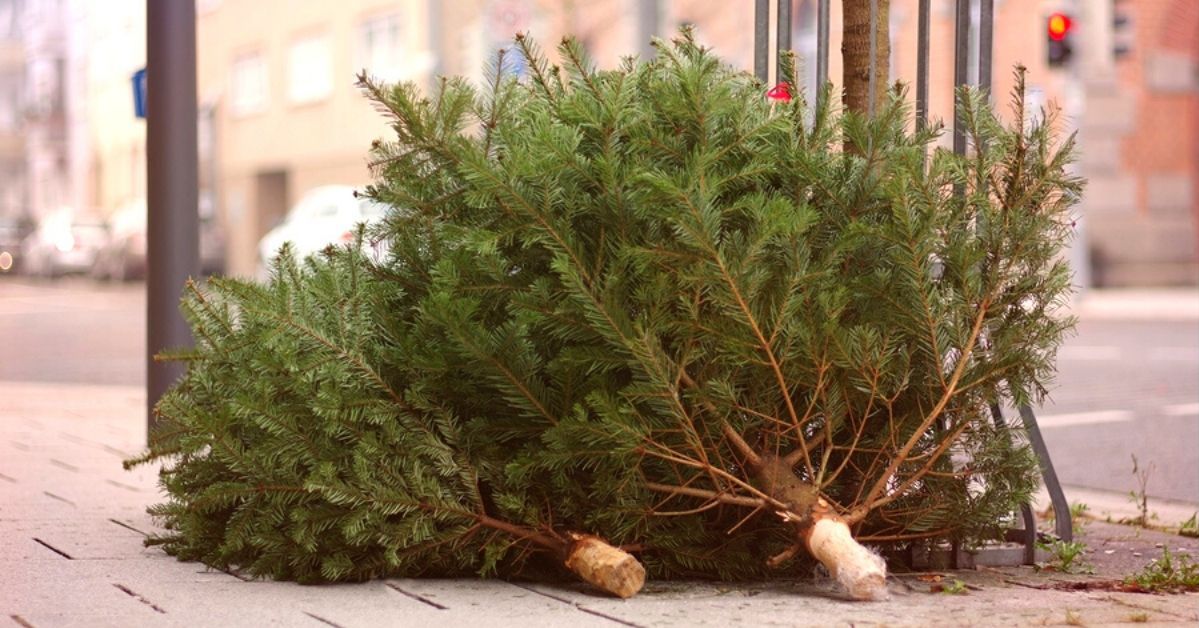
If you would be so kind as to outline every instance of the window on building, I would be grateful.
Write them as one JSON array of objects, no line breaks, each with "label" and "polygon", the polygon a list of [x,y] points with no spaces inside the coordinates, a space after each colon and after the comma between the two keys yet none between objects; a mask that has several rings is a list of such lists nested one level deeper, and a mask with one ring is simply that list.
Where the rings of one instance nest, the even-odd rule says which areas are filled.
[{"label": "window on building", "polygon": [[385,81],[395,81],[403,79],[405,75],[404,68],[403,21],[399,12],[375,16],[366,20],[359,25],[358,34],[357,69],[364,69],[368,74]]},{"label": "window on building", "polygon": [[234,62],[232,70],[231,101],[232,112],[236,115],[244,115],[259,112],[265,110],[269,103],[268,77],[266,62],[261,53],[251,53],[237,57]]},{"label": "window on building", "polygon": [[299,104],[318,101],[329,96],[332,91],[332,68],[330,47],[328,37],[324,35],[306,37],[293,42],[289,51],[288,72],[288,101]]}]

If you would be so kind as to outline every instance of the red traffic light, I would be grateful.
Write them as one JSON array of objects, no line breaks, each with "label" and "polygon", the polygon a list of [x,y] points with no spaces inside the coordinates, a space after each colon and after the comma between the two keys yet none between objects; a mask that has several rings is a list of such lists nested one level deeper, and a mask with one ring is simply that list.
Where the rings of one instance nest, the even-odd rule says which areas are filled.
[{"label": "red traffic light", "polygon": [[1072,27],[1072,19],[1067,15],[1059,13],[1053,13],[1048,20],[1048,34],[1050,38],[1055,41],[1062,41],[1066,36]]}]

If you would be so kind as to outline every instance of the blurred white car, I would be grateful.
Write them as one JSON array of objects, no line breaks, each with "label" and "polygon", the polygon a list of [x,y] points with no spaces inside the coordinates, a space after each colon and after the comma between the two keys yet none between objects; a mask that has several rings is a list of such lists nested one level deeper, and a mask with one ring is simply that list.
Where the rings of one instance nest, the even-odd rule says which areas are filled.
[{"label": "blurred white car", "polygon": [[46,216],[39,222],[37,227],[23,242],[22,250],[24,272],[35,276],[56,277],[64,274],[90,272],[97,254],[107,237],[107,228],[101,221],[93,221],[77,217],[69,210],[64,209]]},{"label": "blurred white car", "polygon": [[[290,209],[283,222],[266,234],[259,242],[258,278],[265,279],[268,275],[271,262],[284,242],[291,242],[295,252],[300,259],[322,250],[328,246],[348,243],[353,240],[356,228],[361,223],[371,224],[383,218],[385,207],[369,199],[354,197],[354,187],[342,185],[331,185],[311,189]],[[372,252],[377,255],[382,253],[380,246],[372,246]]]},{"label": "blurred white car", "polygon": [[139,199],[125,205],[110,217],[108,238],[98,252],[91,274],[94,278],[124,280],[144,277],[146,273],[146,257],[147,207],[145,199]]}]

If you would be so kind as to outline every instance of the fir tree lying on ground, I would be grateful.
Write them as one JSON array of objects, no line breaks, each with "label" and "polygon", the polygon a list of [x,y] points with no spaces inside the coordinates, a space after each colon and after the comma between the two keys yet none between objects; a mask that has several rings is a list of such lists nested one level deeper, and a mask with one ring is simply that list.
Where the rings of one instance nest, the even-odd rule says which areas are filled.
[{"label": "fir tree lying on ground", "polygon": [[396,137],[372,151],[377,182],[367,193],[395,207],[379,233],[391,253],[377,266],[348,250],[297,268],[286,263],[266,288],[222,279],[187,302],[198,343],[187,377],[159,406],[166,427],[144,460],[172,458],[163,480],[171,500],[155,509],[174,533],[159,541],[178,556],[296,580],[357,579],[386,574],[517,573],[535,554],[562,556],[581,530],[637,550],[653,576],[751,577],[805,550],[835,574],[854,598],[884,596],[882,561],[858,543],[988,539],[1035,486],[1033,457],[988,411],[991,404],[1040,400],[1053,371],[1051,358],[1070,322],[1051,315],[1068,291],[1068,273],[1058,256],[1080,184],[1065,172],[1071,143],[1056,149],[1051,124],[1027,124],[1019,89],[1013,127],[1005,128],[976,93],[961,93],[975,153],[966,159],[938,150],[924,162],[936,131],[911,135],[898,100],[874,120],[764,101],[764,86],[722,64],[685,34],[650,62],[597,73],[572,40],[560,47],[565,68],[552,68],[528,40],[519,38],[530,76],[523,83],[505,74],[502,57],[482,94],[460,79],[447,79],[428,100],[411,84],[384,86],[363,77],[365,91],[390,118]]}]

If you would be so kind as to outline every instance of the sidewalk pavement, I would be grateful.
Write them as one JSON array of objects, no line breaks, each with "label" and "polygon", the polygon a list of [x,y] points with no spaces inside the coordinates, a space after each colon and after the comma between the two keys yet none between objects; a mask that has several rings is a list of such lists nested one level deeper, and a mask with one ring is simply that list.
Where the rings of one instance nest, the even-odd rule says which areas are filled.
[{"label": "sidewalk pavement", "polygon": [[194,563],[183,563],[141,544],[145,534],[156,529],[144,508],[159,500],[154,469],[121,470],[120,460],[139,451],[144,440],[144,394],[141,388],[0,382],[0,626],[302,626],[835,626],[839,625],[972,626],[1171,624],[1192,625],[1199,621],[1199,594],[1151,595],[1093,589],[1073,590],[1068,582],[1113,580],[1141,568],[1165,548],[1199,557],[1199,540],[1093,521],[1082,529],[1097,573],[1093,576],[1066,576],[1024,567],[992,568],[944,573],[945,581],[961,580],[967,588],[960,596],[930,592],[930,583],[914,574],[894,576],[891,582],[892,600],[879,603],[853,603],[840,598],[826,582],[806,580],[734,585],[694,582],[650,582],[641,594],[627,601],[600,596],[577,584],[512,583],[493,580],[388,580],[337,586],[301,586],[290,583],[250,581]]}]

